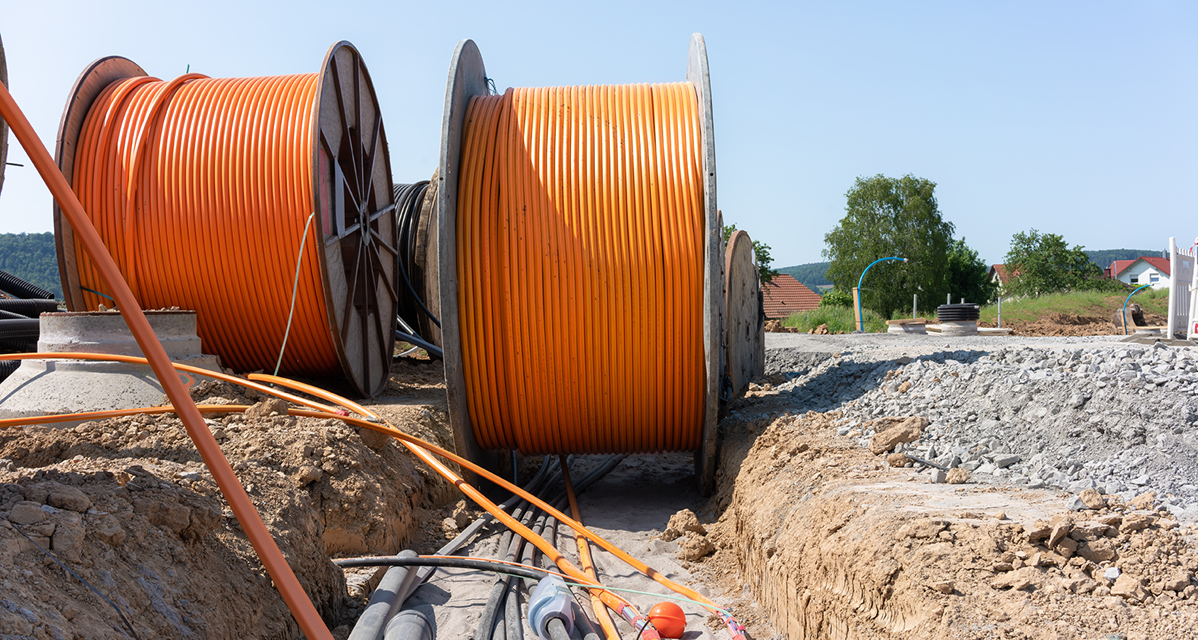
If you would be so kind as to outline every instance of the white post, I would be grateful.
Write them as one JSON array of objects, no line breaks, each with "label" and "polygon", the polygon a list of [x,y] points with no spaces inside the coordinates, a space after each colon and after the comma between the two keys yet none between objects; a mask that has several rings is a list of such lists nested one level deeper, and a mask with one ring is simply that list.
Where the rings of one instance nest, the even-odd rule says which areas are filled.
[{"label": "white post", "polygon": [[1174,237],[1169,237],[1168,254],[1170,269],[1170,290],[1168,298],[1167,324],[1166,339],[1173,339],[1177,330],[1175,314],[1177,313],[1176,305],[1179,294],[1177,283],[1177,276],[1179,267],[1175,239]]},{"label": "white post", "polygon": [[1002,297],[997,295],[997,327],[1001,329],[1002,327]]},{"label": "white post", "polygon": [[913,293],[913,304],[912,319],[916,319],[917,315],[918,295]]},{"label": "white post", "polygon": [[946,304],[950,304],[951,306],[951,292],[946,295]]}]

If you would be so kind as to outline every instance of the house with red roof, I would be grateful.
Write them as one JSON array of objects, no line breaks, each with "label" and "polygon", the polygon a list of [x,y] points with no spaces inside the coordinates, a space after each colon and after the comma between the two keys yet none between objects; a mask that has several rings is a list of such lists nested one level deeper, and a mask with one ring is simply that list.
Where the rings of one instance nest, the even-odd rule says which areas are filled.
[{"label": "house with red roof", "polygon": [[1151,285],[1154,290],[1170,286],[1170,264],[1168,259],[1157,256],[1142,256],[1133,260],[1115,260],[1104,272],[1105,277],[1117,279],[1126,284],[1133,286]]},{"label": "house with red roof", "polygon": [[1000,288],[1006,285],[1011,280],[1011,275],[1005,264],[993,264],[988,271],[990,281],[995,284]]},{"label": "house with red roof", "polygon": [[785,318],[796,312],[808,310],[818,307],[821,300],[820,295],[788,274],[778,274],[770,282],[762,284],[764,313],[767,319],[778,319]]}]

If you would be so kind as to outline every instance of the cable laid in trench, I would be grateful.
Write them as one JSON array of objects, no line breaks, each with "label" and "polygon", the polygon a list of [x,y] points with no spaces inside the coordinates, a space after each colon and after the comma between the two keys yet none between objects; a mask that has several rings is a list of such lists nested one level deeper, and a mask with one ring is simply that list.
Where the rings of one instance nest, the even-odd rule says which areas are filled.
[{"label": "cable laid in trench", "polygon": [[[438,458],[454,463],[537,505],[550,515],[638,571],[669,589],[714,611],[723,619],[734,639],[744,639],[744,628],[725,610],[719,608],[707,598],[687,587],[677,584],[655,569],[647,565],[575,521],[557,509],[481,466],[442,448],[400,431],[393,426],[328,411],[288,409],[289,415],[336,420],[386,434],[398,440],[415,455],[454,485],[474,502],[544,553],[563,572],[575,581],[600,591],[605,604],[631,620],[640,617],[631,606],[608,590],[597,585],[540,536],[514,519],[444,464]],[[0,361],[36,358],[94,359],[98,360],[144,362],[142,358],[101,354],[76,354],[39,353],[35,354],[0,354]],[[294,397],[277,390],[244,380],[174,363],[176,370],[193,370],[200,375],[223,379],[279,397]],[[15,419],[0,419],[0,428],[31,423],[28,418]],[[232,408],[217,405],[211,411],[243,411],[249,407]],[[40,421],[53,422],[58,416],[44,416]],[[645,632],[644,638],[658,637],[656,632]],[[169,406],[157,410],[171,411]]]}]

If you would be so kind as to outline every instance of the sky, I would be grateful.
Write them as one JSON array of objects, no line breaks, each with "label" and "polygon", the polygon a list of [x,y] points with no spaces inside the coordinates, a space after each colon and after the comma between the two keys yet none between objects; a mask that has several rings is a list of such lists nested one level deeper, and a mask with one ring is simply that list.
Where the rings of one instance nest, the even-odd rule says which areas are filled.
[{"label": "sky", "polygon": [[[101,2],[0,0],[0,31],[7,59],[10,90],[46,145],[53,145],[68,90],[85,66],[101,56],[125,55],[156,77],[170,79],[188,70],[219,78],[317,72],[328,46],[347,39],[359,49],[374,81],[388,134],[395,182],[429,179],[436,165],[449,59],[459,39],[474,39],[498,88],[683,81],[689,37],[697,31],[706,38],[712,84],[719,206],[725,219],[770,246],[775,267],[822,261],[823,238],[844,215],[845,195],[859,176],[912,174],[935,182],[940,212],[986,263],[1002,262],[1013,234],[1034,228],[1090,249],[1164,249],[1171,235],[1188,247],[1198,231],[1198,2],[680,2],[530,3],[504,2]],[[52,231],[51,197],[11,134],[9,162],[0,199],[0,233]]]}]

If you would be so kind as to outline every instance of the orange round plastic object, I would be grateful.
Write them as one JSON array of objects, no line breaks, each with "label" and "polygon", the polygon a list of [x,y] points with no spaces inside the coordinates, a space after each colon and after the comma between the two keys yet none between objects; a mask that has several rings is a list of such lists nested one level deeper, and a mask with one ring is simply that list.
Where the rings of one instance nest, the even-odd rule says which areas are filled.
[{"label": "orange round plastic object", "polygon": [[672,601],[663,601],[652,607],[648,614],[650,621],[663,637],[675,639],[681,638],[685,630],[686,623],[685,614],[679,606]]}]

